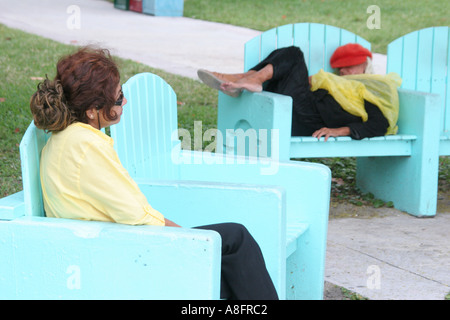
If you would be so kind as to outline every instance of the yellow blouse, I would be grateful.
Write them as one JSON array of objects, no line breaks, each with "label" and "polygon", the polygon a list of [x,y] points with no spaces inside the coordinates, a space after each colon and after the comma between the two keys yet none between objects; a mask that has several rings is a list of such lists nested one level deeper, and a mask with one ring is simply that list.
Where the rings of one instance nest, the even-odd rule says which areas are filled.
[{"label": "yellow blouse", "polygon": [[396,134],[398,130],[397,123],[399,111],[399,102],[397,90],[402,81],[399,75],[395,73],[391,73],[384,75],[369,74],[340,76],[321,70],[311,77],[311,90],[315,91],[319,89],[326,89],[340,105],[345,110],[353,115],[361,117],[364,122],[368,120],[368,116],[364,106],[364,99],[375,105],[379,108],[389,123],[389,127],[386,134]]},{"label": "yellow blouse", "polygon": [[42,151],[40,167],[40,173],[45,211],[48,217],[52,217],[87,220],[107,221],[133,225],[165,225],[164,218],[162,214],[151,207],[146,198],[137,185],[122,165],[116,152],[113,148],[113,139],[89,125],[82,123],[74,123],[61,132],[53,133]]}]

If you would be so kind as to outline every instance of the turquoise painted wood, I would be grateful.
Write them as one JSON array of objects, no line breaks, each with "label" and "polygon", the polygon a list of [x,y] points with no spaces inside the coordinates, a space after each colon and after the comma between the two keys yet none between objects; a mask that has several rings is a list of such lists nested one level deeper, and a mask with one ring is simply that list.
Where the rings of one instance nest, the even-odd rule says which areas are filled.
[{"label": "turquoise painted wood", "polygon": [[[31,123],[22,140],[20,147],[24,190],[0,200],[0,254],[3,258],[0,264],[0,298],[5,299],[218,299],[220,295],[220,281],[221,239],[217,232],[182,228],[170,228],[146,226],[131,226],[109,223],[48,218],[44,217],[39,174],[39,160],[41,150],[48,136]],[[265,204],[271,212],[275,206],[281,212],[278,217],[283,218],[279,190],[266,189],[264,193],[260,190],[253,191],[259,196],[258,203]],[[167,185],[167,192],[171,195],[170,188],[178,190],[178,199],[183,200],[183,190],[187,190],[190,200],[194,191],[204,189],[199,185],[173,185]],[[236,198],[251,195],[253,188],[230,190],[229,194]],[[174,220],[185,208],[181,204],[174,211]],[[236,214],[243,214],[247,211],[235,210]],[[199,215],[206,212],[196,209]],[[162,198],[162,194],[156,194],[157,198]]]},{"label": "turquoise painted wood", "polygon": [[[357,157],[357,184],[365,192],[372,192],[377,198],[394,202],[395,207],[418,217],[435,215],[437,199],[437,178],[419,179],[410,184],[411,178],[403,181],[402,177],[434,177],[438,167],[434,158],[435,146],[424,142],[433,141],[437,133],[439,111],[435,104],[439,97],[432,94],[424,96],[408,90],[399,90],[400,102],[399,131],[397,135],[369,138],[357,141],[347,137],[330,138],[327,142],[310,137],[291,137],[292,101],[289,97],[266,92],[256,93],[245,92],[238,98],[233,98],[219,92],[218,111],[218,130],[230,139],[224,139],[223,151],[227,153],[265,157],[269,156],[275,159],[284,160],[296,158],[338,157]],[[331,26],[312,23],[287,25],[272,29],[249,41],[245,46],[244,69],[248,70],[263,59],[275,49],[293,45],[300,47],[305,54],[305,59],[311,75],[320,70],[333,71],[329,64],[329,59],[336,48],[347,43],[358,43],[370,50],[370,43],[358,36],[348,31]],[[239,149],[234,139],[237,134],[242,132],[255,134],[258,143]],[[410,124],[409,120],[423,114],[427,116],[414,120]],[[399,175],[386,174],[395,170]],[[270,133],[270,141],[265,138]],[[411,198],[420,200],[411,202]]]},{"label": "turquoise painted wood", "polygon": [[331,72],[333,70],[329,64],[329,61],[336,48],[347,43],[357,43],[370,50],[372,45],[366,40],[346,30],[327,25],[312,23],[300,23],[286,25],[271,29],[248,41],[245,45],[244,69],[247,71],[268,56],[273,50],[294,45],[300,47],[304,53],[306,63],[310,74],[315,74],[321,69]]},{"label": "turquoise painted wood", "polygon": [[142,0],[142,12],[156,16],[166,16],[179,17],[183,16],[184,0]]},{"label": "turquoise painted wood", "polygon": [[100,222],[92,222],[30,216],[25,216],[9,221],[0,221],[0,254],[2,258],[0,265],[0,299],[218,299],[220,280],[220,236],[215,232],[200,230],[146,226],[131,226]]},{"label": "turquoise painted wood", "polygon": [[[182,225],[183,229],[142,226],[138,227],[107,223],[48,218],[44,217],[39,179],[39,164],[40,152],[48,136],[31,123],[22,140],[20,149],[21,153],[24,190],[0,200],[0,253],[8,263],[0,263],[0,284],[2,288],[1,298],[16,299],[180,299],[218,299],[220,290],[220,237],[216,232],[190,229],[195,226],[239,220],[240,216],[259,223],[260,238],[265,237],[267,250],[278,256],[269,266],[277,276],[279,284],[286,274],[278,270],[285,270],[285,265],[274,265],[275,262],[285,261],[285,251],[278,248],[286,244],[286,200],[284,191],[281,187],[209,182],[171,181],[139,179],[138,185],[154,207]],[[220,205],[224,198],[230,203],[226,206]],[[22,209],[12,215],[12,207]],[[293,242],[289,249],[294,251],[296,246]]]},{"label": "turquoise painted wood", "polygon": [[24,195],[23,190],[19,192],[15,193],[0,199],[0,220],[8,220],[23,216],[25,211]]},{"label": "turquoise painted wood", "polygon": [[25,211],[25,215],[39,216],[43,217],[45,216],[42,196],[41,183],[39,178],[40,174],[39,170],[40,166],[40,159],[41,151],[45,145],[50,136],[50,134],[44,132],[43,130],[38,130],[32,122],[23,136],[20,145],[20,150],[22,177]]},{"label": "turquoise painted wood", "polygon": [[448,70],[450,63],[450,34],[448,26],[435,27],[427,28],[412,32],[395,40],[388,45],[387,64],[387,72],[397,72],[403,78],[402,88],[423,92],[438,94],[441,98],[440,121],[439,127],[440,132],[439,155],[446,156],[450,155],[450,84]]},{"label": "turquoise painted wood", "polygon": [[[282,299],[322,299],[323,290],[330,183],[330,172],[325,166],[292,162],[279,162],[269,159],[249,159],[206,152],[181,151],[177,134],[168,139],[160,138],[160,143],[152,146],[148,140],[154,133],[147,130],[150,122],[141,121],[130,125],[125,132],[135,131],[142,133],[127,136],[128,140],[117,139],[116,149],[133,155],[134,160],[125,163],[135,170],[131,173],[153,206],[185,227],[181,229],[143,226],[138,227],[107,223],[45,218],[43,210],[39,179],[39,154],[48,136],[31,123],[21,143],[24,190],[0,200],[0,253],[8,263],[0,263],[1,298],[25,299],[218,299],[220,287],[220,238],[215,232],[191,229],[192,226],[224,222],[236,222],[244,224],[260,243],[269,272]],[[171,99],[154,100],[155,94],[148,94],[146,100],[132,100],[133,80],[155,78],[149,83],[158,83],[158,76],[144,74],[130,80],[124,87],[129,104],[124,113],[125,120],[131,114],[139,114],[138,119],[156,119],[158,114],[154,108],[161,109],[168,120],[176,112],[176,99],[165,105]],[[111,128],[112,136],[120,134],[119,125]],[[148,149],[140,149],[132,144],[144,143]],[[148,273],[149,266],[158,272],[158,276]],[[158,156],[148,156],[149,151],[156,152]],[[158,92],[166,89],[154,85]],[[121,150],[119,143],[128,145]],[[150,111],[152,117],[147,117],[146,111]]]},{"label": "turquoise painted wood", "polygon": [[[267,267],[281,299],[322,299],[323,292],[330,185],[331,181],[329,169],[322,165],[289,161],[279,162],[272,159],[247,158],[219,153],[181,150],[179,136],[190,141],[197,139],[208,141],[216,139],[220,140],[220,136],[212,137],[214,132],[199,133],[201,137],[188,137],[185,130],[179,129],[175,120],[177,111],[176,99],[166,99],[159,95],[161,90],[172,93],[170,86],[161,78],[153,74],[145,73],[134,76],[122,86],[128,102],[124,109],[121,122],[111,127],[111,135],[115,141],[115,147],[122,162],[136,181],[151,181],[151,185],[140,187],[151,194],[150,203],[163,212],[175,212],[177,203],[187,207],[195,205],[197,209],[209,212],[209,218],[242,223],[247,227],[259,244],[265,258]],[[178,200],[176,189],[171,191],[175,195],[172,200],[157,196],[156,188],[163,181],[175,181],[181,183],[205,184],[204,190],[183,202]],[[264,203],[258,204],[263,198],[241,192],[245,200],[230,196],[229,186],[251,187],[260,192],[268,188],[280,188],[278,210]],[[195,211],[173,220],[182,224],[198,223]],[[147,130],[157,125],[163,126],[164,136],[157,136],[160,131],[152,132]],[[217,184],[221,186],[216,189],[208,188],[208,184]],[[165,125],[157,124],[165,117]],[[152,146],[157,140],[159,149]],[[285,220],[274,219],[283,216],[283,209]],[[269,209],[269,213],[264,213],[264,208]],[[167,133],[172,138],[167,140]],[[149,147],[140,148],[141,144]]]},{"label": "turquoise painted wood", "polygon": [[[177,135],[177,110],[172,107],[177,102],[175,93],[171,87],[160,77],[143,74],[132,77],[122,86],[127,102],[124,108],[120,123],[111,127],[111,135],[115,142],[114,148],[120,156],[121,161],[132,177],[150,177],[156,179],[174,179],[178,176],[177,169],[172,160],[172,151],[180,147],[180,142]],[[137,108],[133,106],[149,104],[159,106],[159,108]]]},{"label": "turquoise painted wood", "polygon": [[[326,241],[328,222],[331,176],[328,168],[318,164],[293,161],[279,162],[261,158],[258,163],[256,158],[248,159],[239,158],[240,162],[231,162],[229,156],[197,152],[182,152],[182,163],[180,167],[180,178],[187,180],[203,180],[234,183],[249,183],[264,186],[276,185],[282,187],[286,192],[286,257],[286,299],[322,299],[325,267]],[[239,221],[248,227],[254,234],[264,251],[267,234],[260,226],[260,221],[248,220],[244,215]],[[224,198],[223,203],[228,205],[228,201]]]}]

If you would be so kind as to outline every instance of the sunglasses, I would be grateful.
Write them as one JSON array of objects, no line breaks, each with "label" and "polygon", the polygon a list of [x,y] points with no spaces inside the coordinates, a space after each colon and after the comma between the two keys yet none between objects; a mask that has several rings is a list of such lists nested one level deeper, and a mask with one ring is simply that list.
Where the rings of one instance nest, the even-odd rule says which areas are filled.
[{"label": "sunglasses", "polygon": [[117,106],[121,106],[123,102],[124,96],[122,89],[121,87],[119,94],[119,98],[116,101],[114,105]]}]

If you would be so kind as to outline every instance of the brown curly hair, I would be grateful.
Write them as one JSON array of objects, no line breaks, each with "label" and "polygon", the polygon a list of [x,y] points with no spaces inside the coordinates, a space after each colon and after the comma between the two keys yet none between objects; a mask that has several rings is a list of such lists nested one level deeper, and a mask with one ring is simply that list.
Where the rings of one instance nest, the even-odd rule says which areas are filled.
[{"label": "brown curly hair", "polygon": [[103,115],[110,120],[115,120],[118,116],[111,110],[116,100],[116,90],[120,80],[120,76],[118,68],[107,49],[98,49],[91,47],[83,47],[76,52],[60,59],[57,65],[57,74],[53,81],[47,79],[37,85],[37,90],[31,98],[30,107],[36,127],[52,132],[64,130],[68,126],[75,122],[87,123],[86,111],[92,108],[102,109]]}]

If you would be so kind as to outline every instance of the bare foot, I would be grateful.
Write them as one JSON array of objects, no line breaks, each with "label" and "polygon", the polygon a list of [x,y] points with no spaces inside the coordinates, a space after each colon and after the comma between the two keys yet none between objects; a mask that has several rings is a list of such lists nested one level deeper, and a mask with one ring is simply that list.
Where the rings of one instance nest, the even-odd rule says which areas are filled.
[{"label": "bare foot", "polygon": [[219,79],[225,82],[235,82],[245,77],[245,74],[226,74],[215,72],[210,72]]},{"label": "bare foot", "polygon": [[215,72],[208,71],[203,69],[199,69],[198,74],[200,80],[213,89],[220,90],[230,96],[235,97],[239,96],[244,89],[253,92],[258,92],[262,91],[262,83],[257,75],[257,72],[252,70],[247,72],[243,74],[226,74]]},{"label": "bare foot", "polygon": [[241,90],[244,89],[251,92],[261,92],[263,88],[262,89],[262,84],[256,81],[252,81],[252,80],[248,78],[244,78],[235,82],[225,82],[221,84],[221,89],[225,91]]}]

